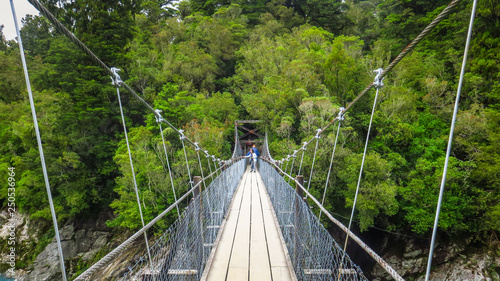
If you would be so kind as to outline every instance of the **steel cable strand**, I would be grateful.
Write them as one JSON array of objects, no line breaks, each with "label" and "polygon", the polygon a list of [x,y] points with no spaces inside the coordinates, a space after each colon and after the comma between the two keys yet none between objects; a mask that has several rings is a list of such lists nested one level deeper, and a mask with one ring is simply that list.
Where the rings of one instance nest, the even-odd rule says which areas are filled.
[{"label": "steel cable strand", "polygon": [[308,143],[304,142],[303,144],[304,144],[302,148],[301,147],[302,151],[302,155],[299,168],[297,176],[298,175],[300,175],[303,162],[305,150],[306,148],[306,144]]},{"label": "steel cable strand", "polygon": [[[344,110],[341,109],[339,113],[338,120],[338,126],[333,149],[331,159],[327,176],[326,180],[325,187],[321,203],[321,205],[324,205],[324,203],[327,191],[329,180],[333,164],[333,161],[336,149],[339,133],[340,132],[341,120],[343,120],[343,118],[342,114]],[[320,210],[318,217],[318,221],[321,221],[321,217],[322,211]]]},{"label": "steel cable strand", "polygon": [[48,175],[41,138],[33,95],[30,83],[30,79],[23,45],[14,4],[12,0],[10,0],[10,4],[19,45],[20,54],[22,62],[25,79],[25,81],[27,88],[31,111],[34,124],[34,128],[38,147],[44,180],[48,198],[51,215],[55,232],[55,236],[57,243],[60,267],[63,281],[67,280],[65,268],[64,259],[56,213],[53,201]]},{"label": "steel cable strand", "polygon": [[[307,190],[309,191],[312,180],[312,176],[314,168],[317,151],[320,137],[321,129],[317,129],[317,133],[315,137],[316,139],[316,143],[314,152],[312,165],[311,167],[310,176],[309,178]],[[306,198],[307,200],[307,195]]]},{"label": "steel cable strand", "polygon": [[[376,85],[376,92],[374,100],[368,129],[365,143],[363,155],[356,188],[355,195],[353,203],[352,210],[348,226],[348,230],[350,230],[355,211],[358,196],[363,172],[364,164],[366,156],[372,124],[374,115],[376,109],[376,105],[379,92],[379,90],[383,85],[382,80],[384,79],[380,77],[383,69],[378,69],[374,71],[378,74],[376,75],[375,80],[372,84]],[[346,252],[349,237],[347,234],[346,237],[343,250]],[[340,280],[340,272],[337,279]]]},{"label": "steel cable strand", "polygon": [[[294,164],[296,156],[296,154],[297,150],[294,150],[294,154],[292,154],[293,159],[292,162],[291,169],[289,173],[291,176],[293,172],[293,170]],[[289,182],[289,178],[287,182],[288,184]]]},{"label": "steel cable strand", "polygon": [[[175,188],[173,180],[172,171],[170,166],[169,161],[168,155],[166,147],[165,140],[161,124],[158,119],[158,122],[160,130],[163,146],[166,160],[168,172],[169,172],[169,176],[172,188],[174,199],[174,201],[177,201],[177,197],[176,195]],[[176,207],[178,215],[179,217],[180,215],[179,207],[177,205]]]},{"label": "steel cable strand", "polygon": [[[124,116],[120,93],[119,88],[121,84],[121,80],[118,74],[119,69],[115,68],[112,68],[113,75],[111,75],[112,83],[116,88],[120,111],[123,126],[124,130],[125,139],[127,147],[128,155],[134,187],[136,197],[140,215],[141,221],[143,227],[145,226],[144,219],[142,211],[136,178],[131,153],[126,124]],[[146,232],[144,232],[144,239],[145,239],[149,262],[150,266],[152,272],[153,271],[153,267],[151,255],[149,245],[149,243]]]},{"label": "steel cable strand", "polygon": [[446,155],[440,187],[439,195],[436,210],[434,223],[429,254],[426,272],[425,280],[428,281],[430,276],[430,273],[432,262],[433,253],[437,231],[440,212],[446,180],[449,159],[451,151],[455,125],[459,104],[461,91],[464,77],[467,60],[468,51],[472,35],[472,32],[477,3],[477,0],[474,0],[469,23],[468,31],[463,57],[459,81],[454,108],[450,130],[446,153]]},{"label": "steel cable strand", "polygon": [[[202,178],[204,178],[203,168],[202,165],[200,156],[199,152],[200,148],[199,149],[198,143],[195,143],[196,147],[195,148],[196,151],[199,164]],[[205,181],[203,184],[205,189],[206,189],[206,186]]]},{"label": "steel cable strand", "polygon": [[[209,157],[208,151],[205,150],[204,153],[205,153],[205,157],[207,160],[207,161],[209,168],[210,174],[212,174],[212,170],[210,160],[210,155]],[[211,179],[212,177],[212,181],[214,180],[212,175]]]},{"label": "steel cable strand", "polygon": [[186,138],[183,133],[183,130],[180,130],[180,138],[182,145],[185,158],[188,175],[189,181],[190,186],[193,187],[193,181],[192,179],[190,170],[188,160],[185,146],[184,141],[185,137]]}]

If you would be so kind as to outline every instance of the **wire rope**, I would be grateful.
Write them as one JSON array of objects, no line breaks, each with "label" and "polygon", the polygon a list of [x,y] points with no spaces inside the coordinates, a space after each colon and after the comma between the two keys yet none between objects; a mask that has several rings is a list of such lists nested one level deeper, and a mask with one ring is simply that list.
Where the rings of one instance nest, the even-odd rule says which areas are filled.
[{"label": "wire rope", "polygon": [[21,36],[14,5],[12,0],[10,2],[14,23],[19,44],[20,54],[22,62],[25,78],[29,99],[34,125],[35,133],[39,152],[43,175],[44,179],[49,202],[49,206],[53,222],[57,244],[59,259],[60,267],[63,281],[67,280],[61,241],[57,219],[50,186],[46,164],[45,160],[44,153],[37,117],[33,95],[31,87],[30,80]]},{"label": "wire rope", "polygon": [[461,91],[464,77],[467,60],[468,51],[472,35],[472,32],[477,3],[477,0],[474,0],[473,3],[467,37],[464,52],[458,87],[456,97],[451,125],[447,147],[446,155],[441,183],[440,188],[433,229],[430,248],[427,267],[425,280],[428,281],[429,279],[435,242],[437,231],[440,212],[446,180],[447,173],[453,138],[455,124],[458,111],[459,104]]}]

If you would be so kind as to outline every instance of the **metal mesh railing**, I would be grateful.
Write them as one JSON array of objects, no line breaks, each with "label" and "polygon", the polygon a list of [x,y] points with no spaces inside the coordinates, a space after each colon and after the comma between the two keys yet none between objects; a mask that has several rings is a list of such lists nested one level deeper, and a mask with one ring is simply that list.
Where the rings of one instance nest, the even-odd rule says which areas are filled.
[{"label": "metal mesh railing", "polygon": [[132,266],[120,280],[162,281],[167,280],[200,280],[206,263],[217,237],[219,230],[229,206],[233,195],[245,170],[245,160],[240,160],[226,169],[200,194],[193,198],[191,202],[175,223],[170,226],[151,248],[153,268],[151,269],[147,260],[146,253]]},{"label": "metal mesh railing", "polygon": [[363,274],[360,268],[352,262],[348,256],[319,222],[307,204],[273,167],[264,161],[259,161],[260,171],[264,183],[271,199],[274,210],[276,214],[281,231],[287,247],[294,270],[298,280],[368,280]]}]

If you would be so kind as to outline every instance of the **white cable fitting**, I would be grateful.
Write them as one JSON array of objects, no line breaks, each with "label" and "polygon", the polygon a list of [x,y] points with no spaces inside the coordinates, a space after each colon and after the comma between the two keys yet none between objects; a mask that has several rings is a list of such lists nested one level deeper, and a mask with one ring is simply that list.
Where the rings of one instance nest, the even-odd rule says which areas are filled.
[{"label": "white cable fitting", "polygon": [[183,135],[184,130],[180,129],[182,130],[178,130],[178,131],[180,135],[181,136],[179,136],[181,140],[187,139],[186,138],[184,134]]},{"label": "white cable fitting", "polygon": [[340,121],[344,120],[344,116],[343,112],[344,114],[345,109],[344,107],[340,107],[339,109],[338,120]]},{"label": "white cable fitting", "polygon": [[124,82],[121,80],[121,78],[118,73],[120,70],[119,68],[113,67],[112,66],[111,70],[113,73],[114,77],[112,76],[109,77],[112,79],[112,83],[111,84],[118,87],[122,85],[121,84]]},{"label": "white cable fitting", "polygon": [[307,142],[303,142],[303,146],[302,149],[305,150],[306,148]]},{"label": "white cable fitting", "polygon": [[384,78],[380,78],[381,74],[382,74],[383,70],[384,69],[380,68],[373,71],[376,73],[373,84],[375,88],[382,88],[380,87],[384,86],[383,81]]},{"label": "white cable fitting", "polygon": [[296,156],[296,152],[297,154],[298,150],[294,150],[294,154],[293,152],[292,156],[294,159]]},{"label": "white cable fitting", "polygon": [[164,119],[161,115],[162,110],[156,109],[155,110],[155,114],[156,112],[155,119],[156,117],[156,122],[159,123],[163,121],[164,121]]},{"label": "white cable fitting", "polygon": [[317,129],[317,131],[316,129],[317,133],[315,137],[316,139],[320,139],[320,134],[322,131],[322,129]]},{"label": "white cable fitting", "polygon": [[205,157],[209,157],[209,154],[207,150],[204,150],[205,156]]},{"label": "white cable fitting", "polygon": [[195,141],[194,145],[195,147],[195,151],[201,150],[200,149],[200,148],[197,141],[196,143]]}]

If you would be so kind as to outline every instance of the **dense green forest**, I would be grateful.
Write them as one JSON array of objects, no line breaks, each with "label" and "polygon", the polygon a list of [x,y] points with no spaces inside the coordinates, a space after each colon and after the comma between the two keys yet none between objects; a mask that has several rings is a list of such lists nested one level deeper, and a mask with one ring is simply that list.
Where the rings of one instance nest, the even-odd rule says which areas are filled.
[{"label": "dense green forest", "polygon": [[[358,1],[315,0],[185,1],[153,0],[65,1],[43,0],[50,11],[108,65],[123,69],[122,78],[156,108],[161,109],[167,120],[221,159],[230,158],[232,151],[235,119],[260,119],[262,128],[269,130],[271,154],[276,160],[290,154],[328,122],[338,107],[346,105],[374,79],[373,69],[385,66],[448,4],[449,0],[380,0]],[[356,223],[363,232],[372,227],[422,237],[428,236],[432,227],[472,1],[464,1],[385,78],[376,110],[357,208]],[[26,51],[58,221],[83,218],[113,209],[116,218],[108,223],[111,227],[137,229],[140,224],[116,94],[109,77],[44,17],[26,17],[21,33]],[[479,0],[478,8],[458,117],[439,228],[453,237],[467,237],[486,244],[498,240],[500,222],[500,0]],[[17,204],[22,212],[50,227],[51,219],[17,43],[0,38],[0,172],[15,166],[17,174]],[[164,158],[159,129],[152,114],[123,91],[122,95],[145,218],[148,222],[174,201]],[[342,125],[326,202],[326,207],[345,223],[352,206],[374,94],[373,89],[349,111]],[[321,198],[335,136],[332,126],[320,140],[311,186],[312,194]],[[186,168],[178,135],[173,130],[164,128],[178,195],[187,189]],[[309,175],[314,150],[311,145],[305,153],[303,174]],[[188,150],[193,173],[198,174],[196,152]],[[6,206],[7,184],[0,186],[0,205]],[[173,212],[157,229],[168,226],[178,214]]]}]

